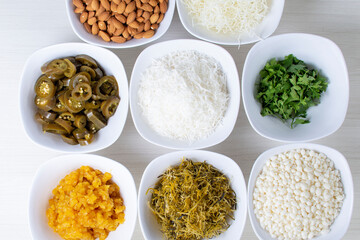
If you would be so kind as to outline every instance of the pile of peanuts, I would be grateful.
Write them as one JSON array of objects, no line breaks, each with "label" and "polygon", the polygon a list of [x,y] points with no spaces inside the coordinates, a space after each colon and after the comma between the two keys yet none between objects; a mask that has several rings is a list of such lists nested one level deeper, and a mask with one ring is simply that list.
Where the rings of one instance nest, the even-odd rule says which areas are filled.
[{"label": "pile of peanuts", "polygon": [[154,34],[160,23],[163,19],[168,7],[168,0],[73,0],[73,4],[75,7],[74,12],[80,14],[80,21],[89,33],[100,36],[106,42],[112,41],[118,43],[123,43],[133,38],[137,39],[144,38],[151,38]]}]

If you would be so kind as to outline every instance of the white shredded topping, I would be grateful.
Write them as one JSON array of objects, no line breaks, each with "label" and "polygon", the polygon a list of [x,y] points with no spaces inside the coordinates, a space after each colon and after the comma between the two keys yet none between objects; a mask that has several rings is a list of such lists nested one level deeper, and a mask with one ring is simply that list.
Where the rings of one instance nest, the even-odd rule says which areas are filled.
[{"label": "white shredded topping", "polygon": [[197,51],[190,50],[186,51],[179,51],[173,52],[159,59],[155,59],[142,75],[138,92],[139,106],[141,107],[143,115],[151,127],[160,135],[171,138],[191,142],[207,137],[212,133],[221,122],[228,105],[227,79],[220,64],[213,58]]},{"label": "white shredded topping", "polygon": [[190,16],[192,16],[193,22],[205,27],[209,30],[224,34],[233,33],[241,34],[246,33],[255,34],[253,30],[261,23],[268,12],[269,5],[270,0],[193,0],[182,0],[186,6]]}]

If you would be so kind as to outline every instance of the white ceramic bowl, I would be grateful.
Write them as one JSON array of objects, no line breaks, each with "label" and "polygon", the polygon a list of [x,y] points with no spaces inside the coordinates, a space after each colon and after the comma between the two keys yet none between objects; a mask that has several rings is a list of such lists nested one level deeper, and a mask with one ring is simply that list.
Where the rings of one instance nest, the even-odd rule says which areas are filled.
[{"label": "white ceramic bowl", "polygon": [[221,34],[211,31],[200,25],[195,22],[192,17],[189,13],[185,4],[180,0],[176,0],[177,4],[178,13],[181,21],[186,30],[191,34],[196,37],[207,41],[224,45],[232,45],[247,44],[255,42],[268,37],[274,32],[279,24],[283,12],[284,4],[285,0],[272,0],[269,7],[269,11],[262,22],[254,29],[255,35],[246,33],[242,34],[239,39],[239,34],[226,34],[228,35]]},{"label": "white ceramic bowl", "polygon": [[156,185],[154,184],[158,181],[158,177],[170,167],[179,165],[183,156],[197,162],[201,162],[205,161],[224,173],[230,180],[232,189],[236,192],[237,208],[234,214],[235,219],[227,230],[213,240],[228,239],[240,239],[245,225],[247,212],[247,197],[245,181],[241,170],[237,164],[230,158],[220,154],[208,151],[194,150],[190,151],[182,151],[169,153],[161,156],[155,159],[148,165],[143,174],[140,184],[138,196],[139,196],[138,201],[139,219],[142,232],[146,240],[163,239],[163,235],[160,230],[160,226],[157,222],[156,218],[150,210],[147,204],[151,197],[151,194],[146,194],[147,189]]},{"label": "white ceramic bowl", "polygon": [[51,159],[40,166],[35,174],[30,191],[29,200],[29,223],[32,236],[33,239],[62,240],[62,238],[49,227],[46,215],[46,211],[48,207],[48,202],[52,195],[52,191],[66,175],[82,166],[89,166],[95,169],[102,171],[103,173],[108,172],[112,174],[112,180],[119,186],[121,195],[123,199],[126,208],[125,213],[125,222],[119,225],[116,230],[110,233],[107,240],[122,239],[131,239],[134,231],[137,215],[137,193],[134,180],[128,169],[121,164],[117,162],[107,158],[95,155],[83,154],[75,154],[71,155],[65,155]]},{"label": "white ceramic bowl", "polygon": [[[179,40],[175,40],[167,41],[155,44],[143,50],[136,60],[132,73],[130,85],[130,106],[131,112],[136,129],[143,138],[154,144],[168,148],[177,149],[198,149],[213,146],[223,141],[229,136],[233,129],[237,118],[240,102],[240,91],[239,80],[236,66],[233,59],[229,53],[223,48],[213,44],[197,40],[183,39]],[[230,97],[227,110],[223,119],[222,124],[218,126],[214,133],[212,133],[209,137],[190,143],[186,141],[182,141],[161,136],[157,133],[148,125],[147,120],[143,117],[141,108],[138,104],[138,91],[140,83],[141,75],[151,64],[153,59],[156,59],[175,51],[181,51],[184,50],[195,50],[207,54],[208,56],[213,57],[220,63],[227,76],[227,82],[228,92]]]},{"label": "white ceramic bowl", "polygon": [[136,39],[132,39],[124,43],[106,42],[101,37],[93,35],[87,32],[84,26],[80,23],[79,18],[80,15],[74,12],[75,7],[72,2],[72,0],[65,0],[67,14],[72,28],[78,37],[84,41],[91,44],[108,48],[128,48],[140,46],[149,43],[158,39],[165,34],[169,27],[171,23],[173,16],[175,8],[175,0],[169,0],[168,8],[165,14],[164,18],[160,24],[153,37],[149,38]]},{"label": "white ceramic bowl", "polygon": [[[249,52],[246,58],[243,70],[242,79],[242,94],[245,111],[251,125],[256,132],[265,137],[274,140],[284,142],[304,142],[319,139],[327,136],[335,132],[343,124],[347,110],[349,98],[349,84],[348,73],[345,61],[341,51],[335,43],[325,38],[319,36],[307,34],[294,33],[275,36],[269,38],[254,45]],[[329,84],[326,92],[322,94],[319,105],[309,108],[307,112],[310,123],[306,124],[299,124],[292,129],[277,118],[269,116],[264,117],[260,115],[261,105],[255,98],[257,90],[255,84],[259,79],[259,73],[264,67],[267,61],[273,58],[282,59],[291,53],[315,69],[319,70],[321,75],[325,76],[328,80]]]},{"label": "white ceramic bowl", "polygon": [[[117,140],[123,129],[127,117],[128,109],[128,85],[126,73],[121,60],[113,53],[106,49],[82,43],[65,43],[51,46],[38,50],[29,57],[26,62],[23,71],[20,86],[20,111],[23,125],[26,133],[33,142],[49,149],[64,152],[82,153],[95,151],[103,149],[109,146]],[[107,126],[95,134],[95,139],[89,146],[71,145],[64,142],[59,135],[43,133],[41,125],[35,119],[36,107],[34,103],[35,94],[34,89],[35,82],[41,74],[40,67],[45,63],[56,58],[79,55],[77,54],[86,54],[94,58],[103,69],[107,75],[113,75],[117,80],[119,87],[119,95],[121,100],[115,114],[109,120]]]},{"label": "white ceramic bowl", "polygon": [[248,183],[248,200],[249,216],[251,224],[258,238],[262,240],[274,240],[266,230],[261,227],[254,213],[253,200],[253,192],[256,180],[267,160],[273,156],[290,150],[299,148],[308,149],[323,153],[334,162],[335,168],[339,170],[343,184],[345,197],[342,208],[339,214],[332,225],[329,233],[315,238],[317,240],[326,240],[341,239],[345,234],[349,226],[353,209],[354,193],[352,175],[346,159],[341,153],[334,149],[322,145],[306,143],[295,144],[285,145],[273,148],[266,151],[259,156],[253,165]]}]

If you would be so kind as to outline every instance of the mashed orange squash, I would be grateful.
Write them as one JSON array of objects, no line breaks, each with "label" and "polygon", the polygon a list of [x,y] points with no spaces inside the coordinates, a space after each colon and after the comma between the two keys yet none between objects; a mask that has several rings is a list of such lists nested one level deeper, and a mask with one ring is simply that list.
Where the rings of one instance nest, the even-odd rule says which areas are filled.
[{"label": "mashed orange squash", "polygon": [[105,240],[110,231],[114,231],[121,224],[125,221],[125,207],[118,187],[115,183],[111,181],[112,175],[106,172],[104,174],[100,171],[87,166],[83,166],[64,177],[52,192],[54,197],[49,200],[49,206],[46,212],[49,226],[64,239],[69,240],[91,240],[96,239]]}]

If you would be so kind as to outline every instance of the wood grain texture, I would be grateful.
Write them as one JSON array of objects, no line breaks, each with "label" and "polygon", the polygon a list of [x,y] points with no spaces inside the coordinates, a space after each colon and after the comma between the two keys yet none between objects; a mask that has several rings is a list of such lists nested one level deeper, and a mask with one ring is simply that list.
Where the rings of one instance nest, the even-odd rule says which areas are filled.
[{"label": "wood grain texture", "polygon": [[[1,132],[0,137],[0,227],[1,239],[31,239],[28,223],[28,193],[32,179],[39,165],[60,154],[37,146],[26,137],[20,121],[18,96],[21,71],[28,56],[38,49],[50,45],[67,42],[82,42],[72,30],[66,15],[64,1],[33,0],[29,1],[0,1],[0,64],[1,74],[0,101],[2,112],[0,119]],[[344,154],[350,165],[353,176],[355,191],[354,209],[350,226],[344,239],[354,240],[360,237],[360,212],[359,208],[360,194],[359,184],[360,180],[360,71],[360,2],[355,0],[306,0],[302,1],[288,0],[285,4],[284,13],[279,26],[274,35],[293,32],[311,33],[326,37],[334,41],[341,49],[345,57],[350,77],[350,99],[347,116],[341,128],[330,136],[314,142],[335,148]],[[151,144],[142,139],[135,129],[130,115],[129,115],[123,132],[119,139],[109,148],[93,153],[111,158],[122,163],[131,171],[138,187],[143,172],[149,162],[157,156],[172,151]],[[247,181],[254,161],[263,151],[282,144],[261,137],[252,129],[246,117],[243,106],[241,105],[236,125],[231,135],[223,143],[207,149],[227,155],[239,164]],[[135,61],[139,53],[148,45],[136,48],[113,50],[123,62],[129,79]],[[176,12],[167,34],[155,42],[181,38],[193,38],[182,26]],[[247,52],[253,45],[240,46],[226,46],[236,63],[240,77]],[[241,239],[257,239],[248,220]],[[132,239],[143,239],[138,223]]]}]

